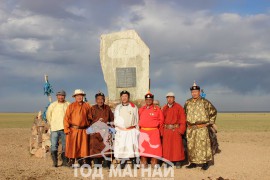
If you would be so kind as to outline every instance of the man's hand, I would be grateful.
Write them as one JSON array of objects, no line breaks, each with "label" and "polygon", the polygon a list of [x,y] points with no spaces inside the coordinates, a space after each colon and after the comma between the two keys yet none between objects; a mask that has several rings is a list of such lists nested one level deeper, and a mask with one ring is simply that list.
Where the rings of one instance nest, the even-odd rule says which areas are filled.
[{"label": "man's hand", "polygon": [[66,136],[67,135],[71,133],[71,132],[69,128],[65,131]]}]

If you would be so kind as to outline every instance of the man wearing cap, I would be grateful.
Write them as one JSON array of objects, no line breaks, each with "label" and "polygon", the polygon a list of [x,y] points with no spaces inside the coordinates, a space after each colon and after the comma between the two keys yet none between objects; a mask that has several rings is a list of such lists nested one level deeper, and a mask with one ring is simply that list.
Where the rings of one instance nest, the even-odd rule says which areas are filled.
[{"label": "man wearing cap", "polygon": [[141,166],[145,168],[149,165],[148,164],[147,162],[148,158],[151,158],[151,164],[153,168],[158,168],[158,158],[162,157],[162,149],[161,140],[160,136],[162,136],[163,132],[164,117],[160,108],[154,105],[153,104],[154,95],[149,92],[145,95],[145,99],[146,105],[140,108],[139,111],[139,117],[140,135],[139,142],[140,146]]},{"label": "man wearing cap", "polygon": [[70,157],[69,166],[70,166],[75,163],[75,159],[79,160],[79,164],[81,164],[86,163],[86,159],[79,159],[89,156],[89,135],[86,134],[86,127],[87,129],[90,125],[90,121],[92,120],[92,117],[89,103],[84,102],[83,99],[86,94],[80,89],[76,89],[72,97],[76,98],[75,99],[75,102],[71,103],[68,107],[65,115],[64,122],[64,131],[66,135],[66,155],[69,159]]},{"label": "man wearing cap", "polygon": [[200,93],[200,87],[194,82],[193,86],[190,88],[192,97],[186,101],[184,107],[187,117],[187,133],[186,131],[187,141],[188,154],[190,165],[186,167],[190,169],[198,167],[196,165],[202,165],[201,169],[206,171],[209,167],[208,162],[213,160],[213,157],[211,147],[211,143],[210,141],[208,127],[215,123],[217,112],[216,108],[211,104],[211,102],[204,98],[201,98]]},{"label": "man wearing cap", "polygon": [[120,93],[121,104],[117,105],[115,109],[114,118],[114,123],[116,132],[115,136],[114,149],[114,155],[116,159],[121,160],[121,164],[120,165],[122,169],[124,169],[126,165],[126,160],[131,159],[133,168],[136,166],[137,169],[139,161],[138,138],[139,134],[138,127],[138,109],[135,104],[133,104],[130,100],[130,94],[128,91],[124,90]]},{"label": "man wearing cap", "polygon": [[179,104],[175,102],[175,96],[173,92],[169,92],[166,96],[167,100],[167,103],[162,109],[164,117],[164,123],[163,144],[162,143],[163,150],[163,158],[164,158],[169,161],[175,163],[176,168],[180,168],[181,166],[181,161],[185,159],[184,146],[183,147],[182,136],[184,135],[186,128],[186,121],[185,112],[182,106]]},{"label": "man wearing cap", "polygon": [[66,92],[62,90],[56,93],[57,101],[54,102],[49,105],[46,115],[47,120],[50,126],[51,136],[50,138],[51,142],[51,154],[53,162],[53,166],[56,167],[58,166],[58,147],[60,138],[61,138],[62,148],[61,159],[62,157],[62,164],[63,166],[67,166],[67,160],[65,154],[65,148],[66,136],[64,132],[64,119],[65,113],[67,108],[70,103],[65,100],[66,94]]},{"label": "man wearing cap", "polygon": [[[91,107],[92,120],[91,125],[99,121],[101,121],[104,123],[105,123],[110,126],[112,125],[114,118],[114,116],[109,106],[105,104],[104,105],[105,100],[105,96],[102,92],[98,92],[95,96],[96,105],[95,103],[95,105]],[[100,133],[94,133],[90,135],[90,154],[91,158],[94,158],[94,164],[101,164],[103,159],[103,167],[109,168],[110,166],[110,162],[103,158],[102,157],[103,157],[101,153],[104,148],[105,148],[105,144],[103,143],[103,139]]]}]

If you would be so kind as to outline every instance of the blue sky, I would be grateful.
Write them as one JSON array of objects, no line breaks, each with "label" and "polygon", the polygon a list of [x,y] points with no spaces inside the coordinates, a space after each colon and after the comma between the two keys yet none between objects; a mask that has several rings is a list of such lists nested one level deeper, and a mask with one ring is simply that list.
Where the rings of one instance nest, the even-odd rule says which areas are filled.
[{"label": "blue sky", "polygon": [[67,99],[72,102],[71,93],[78,88],[85,90],[88,99],[93,103],[95,93],[100,90],[107,94],[106,84],[103,79],[99,58],[100,38],[101,34],[130,29],[135,29],[149,47],[151,52],[150,74],[152,91],[161,102],[165,104],[165,94],[169,91],[175,91],[177,101],[181,104],[190,97],[189,88],[195,80],[205,91],[209,100],[216,106],[219,111],[269,111],[270,103],[270,78],[269,74],[270,64],[270,1],[224,0],[220,1],[212,0],[199,1],[173,0],[166,1],[162,0],[110,1],[91,0],[87,1],[60,0],[56,1],[50,0],[18,0],[8,1],[0,0],[0,7],[0,108],[0,112],[35,112],[46,107],[48,100],[43,94],[44,74],[48,74],[51,83],[55,91],[62,89],[66,90],[68,94]]},{"label": "blue sky", "polygon": [[222,1],[218,1],[217,5],[213,8],[218,12],[235,13],[243,15],[248,15],[265,13],[269,12],[270,2],[269,0],[261,0],[257,1],[251,0],[220,0]]}]

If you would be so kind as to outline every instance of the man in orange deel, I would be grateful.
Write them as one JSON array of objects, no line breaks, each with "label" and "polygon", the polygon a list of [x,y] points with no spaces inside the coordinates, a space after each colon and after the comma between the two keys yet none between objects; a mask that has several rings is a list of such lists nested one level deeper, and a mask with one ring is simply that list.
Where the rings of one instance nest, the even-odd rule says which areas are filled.
[{"label": "man in orange deel", "polygon": [[80,89],[76,89],[73,95],[74,99],[75,97],[75,102],[71,103],[68,107],[65,115],[64,122],[64,131],[66,135],[66,155],[69,159],[69,166],[72,166],[73,163],[74,165],[75,159],[80,160],[79,163],[81,165],[85,163],[86,163],[85,159],[80,159],[88,157],[90,152],[89,147],[89,136],[90,135],[86,134],[86,129],[90,126],[90,122],[92,119],[92,117],[89,103],[84,102],[83,99],[86,94]]}]

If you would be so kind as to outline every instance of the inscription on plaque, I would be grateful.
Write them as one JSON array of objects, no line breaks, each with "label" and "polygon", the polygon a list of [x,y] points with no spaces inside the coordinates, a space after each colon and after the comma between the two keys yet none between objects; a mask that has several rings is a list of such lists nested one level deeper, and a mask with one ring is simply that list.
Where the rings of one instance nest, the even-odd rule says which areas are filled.
[{"label": "inscription on plaque", "polygon": [[116,68],[116,86],[117,88],[121,88],[136,87],[136,68],[134,67],[131,67],[127,68]]}]

